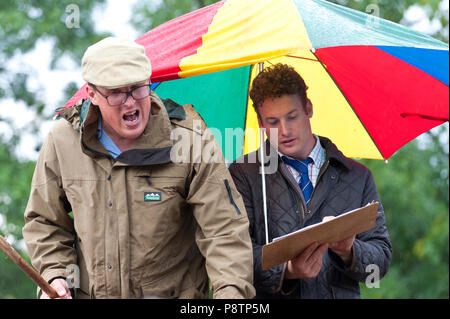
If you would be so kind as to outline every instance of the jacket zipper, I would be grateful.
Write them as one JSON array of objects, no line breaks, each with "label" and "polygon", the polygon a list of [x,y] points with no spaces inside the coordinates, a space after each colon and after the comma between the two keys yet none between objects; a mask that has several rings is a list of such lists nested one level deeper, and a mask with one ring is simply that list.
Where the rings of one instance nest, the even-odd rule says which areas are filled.
[{"label": "jacket zipper", "polygon": [[[320,179],[328,167],[329,163],[329,160],[327,160],[322,167],[320,171],[316,182],[316,185],[317,187],[317,183],[318,185]],[[314,187],[313,190],[313,191],[311,195],[311,199],[315,191],[316,187]]]},{"label": "jacket zipper", "polygon": [[225,186],[227,190],[230,201],[230,202],[234,207],[238,215],[241,215],[241,213],[232,196],[231,189],[229,185],[229,183],[227,179],[225,179],[224,182]]},{"label": "jacket zipper", "polygon": [[[328,167],[329,163],[329,160],[327,160],[321,168],[316,182],[316,186],[324,173]],[[304,210],[302,204],[302,220],[303,218],[302,225],[303,223],[302,227],[303,227],[305,220],[305,209],[307,209],[306,205]],[[316,187],[314,187],[310,198],[312,198],[316,189]]]}]

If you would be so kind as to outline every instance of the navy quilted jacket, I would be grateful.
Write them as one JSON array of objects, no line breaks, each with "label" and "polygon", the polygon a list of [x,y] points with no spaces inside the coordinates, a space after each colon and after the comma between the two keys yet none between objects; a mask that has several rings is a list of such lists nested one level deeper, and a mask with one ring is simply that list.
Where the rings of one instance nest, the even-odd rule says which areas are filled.
[{"label": "navy quilted jacket", "polygon": [[270,144],[266,144],[268,161],[278,160],[276,173],[266,175],[269,241],[276,237],[292,232],[309,225],[321,222],[324,216],[336,216],[374,201],[380,202],[375,228],[356,236],[353,248],[353,259],[351,265],[345,265],[339,257],[329,249],[324,256],[322,268],[317,277],[309,279],[300,279],[284,280],[285,263],[265,271],[262,270],[262,247],[265,243],[265,234],[260,167],[259,161],[248,163],[252,155],[247,155],[231,165],[229,169],[236,185],[244,200],[250,223],[250,233],[253,245],[254,265],[254,285],[256,289],[256,298],[360,298],[359,282],[374,284],[377,277],[381,279],[387,271],[391,262],[392,249],[385,221],[384,213],[372,174],[366,167],[344,156],[329,139],[320,137],[320,141],[326,152],[326,161],[322,168],[308,207],[306,209],[304,200],[299,188],[294,179],[273,148],[269,154]]}]

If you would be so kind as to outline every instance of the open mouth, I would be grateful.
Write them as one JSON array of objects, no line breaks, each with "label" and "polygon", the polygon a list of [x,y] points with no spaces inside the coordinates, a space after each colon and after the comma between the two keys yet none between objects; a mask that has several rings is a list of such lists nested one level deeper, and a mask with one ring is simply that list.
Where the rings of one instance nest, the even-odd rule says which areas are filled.
[{"label": "open mouth", "polygon": [[139,111],[137,110],[133,110],[135,111],[128,112],[123,115],[123,119],[127,125],[132,125],[136,123],[138,121],[139,117]]}]

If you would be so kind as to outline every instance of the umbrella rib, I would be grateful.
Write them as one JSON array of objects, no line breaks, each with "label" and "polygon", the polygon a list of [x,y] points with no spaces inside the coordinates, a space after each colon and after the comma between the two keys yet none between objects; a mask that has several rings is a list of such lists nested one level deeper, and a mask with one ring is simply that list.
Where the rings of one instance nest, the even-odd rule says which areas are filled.
[{"label": "umbrella rib", "polygon": [[380,154],[381,154],[382,158],[386,161],[386,159],[376,143],[375,142],[372,136],[368,131],[364,124],[361,120],[358,114],[355,110],[353,106],[348,99],[346,95],[345,95],[340,87],[334,78],[330,73],[323,63],[313,51],[310,52],[317,58],[317,60],[321,65],[327,73],[332,80],[335,85],[347,102],[360,122],[362,126],[370,138]]},{"label": "umbrella rib", "polygon": [[287,55],[287,57],[296,58],[306,60],[317,62],[319,62],[321,61],[317,59],[313,59],[302,57],[291,55]]},{"label": "umbrella rib", "polygon": [[[247,91],[245,104],[245,108],[244,127],[244,132],[247,130],[247,120],[249,104],[249,94],[251,85],[251,81],[253,69],[257,64],[253,64],[255,65],[251,65],[249,72],[248,79]],[[242,148],[242,155],[244,155],[245,145],[245,140],[246,138],[244,133],[244,141]]]},{"label": "umbrella rib", "polygon": [[423,119],[435,121],[448,122],[448,119],[446,118],[441,118],[433,116],[417,113],[400,113],[401,117],[405,118],[406,117],[415,116],[419,117]]}]

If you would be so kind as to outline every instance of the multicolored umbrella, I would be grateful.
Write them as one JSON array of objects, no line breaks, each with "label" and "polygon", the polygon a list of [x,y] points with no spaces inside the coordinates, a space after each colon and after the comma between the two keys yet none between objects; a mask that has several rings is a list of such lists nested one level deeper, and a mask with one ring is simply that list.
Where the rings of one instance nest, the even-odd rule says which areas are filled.
[{"label": "multicolored umbrella", "polygon": [[[193,104],[209,126],[218,129],[214,131],[227,159],[232,160],[259,147],[258,136],[244,136],[244,130],[257,127],[256,115],[248,96],[248,90],[253,78],[267,65],[283,62],[294,66],[309,86],[308,94],[314,106],[312,125],[313,132],[330,138],[348,157],[386,159],[402,146],[424,132],[449,120],[449,48],[447,44],[394,23],[322,0],[224,0],[164,23],[135,40],[145,46],[153,67],[152,82],[156,93],[163,98],[169,98],[181,104]],[[71,106],[80,98],[86,98],[83,88],[65,106]]]}]

